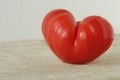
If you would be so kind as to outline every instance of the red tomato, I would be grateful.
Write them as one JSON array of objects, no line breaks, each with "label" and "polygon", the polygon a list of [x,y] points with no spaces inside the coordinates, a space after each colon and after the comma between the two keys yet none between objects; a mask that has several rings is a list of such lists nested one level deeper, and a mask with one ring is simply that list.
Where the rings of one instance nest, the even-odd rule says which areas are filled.
[{"label": "red tomato", "polygon": [[57,9],[59,10],[54,10],[48,13],[45,17],[42,24],[42,31],[44,36],[47,43],[51,49],[55,54],[58,57],[65,62],[77,64],[81,64],[90,62],[94,60],[100,56],[102,54],[110,47],[113,40],[113,30],[111,25],[103,18],[99,16],[90,16],[86,18],[82,21],[80,21],[76,22],[73,16],[69,11],[62,9]]}]

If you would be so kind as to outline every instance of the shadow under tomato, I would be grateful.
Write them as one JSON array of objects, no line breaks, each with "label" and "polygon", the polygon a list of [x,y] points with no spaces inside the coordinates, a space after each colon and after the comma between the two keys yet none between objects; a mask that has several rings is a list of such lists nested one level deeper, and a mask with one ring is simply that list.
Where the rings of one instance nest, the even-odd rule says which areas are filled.
[{"label": "shadow under tomato", "polygon": [[99,58],[92,62],[88,63],[90,65],[94,64],[99,65],[120,65],[120,55],[116,54],[112,53],[114,54],[109,55],[111,54],[108,54],[104,56],[104,55],[99,57]]}]

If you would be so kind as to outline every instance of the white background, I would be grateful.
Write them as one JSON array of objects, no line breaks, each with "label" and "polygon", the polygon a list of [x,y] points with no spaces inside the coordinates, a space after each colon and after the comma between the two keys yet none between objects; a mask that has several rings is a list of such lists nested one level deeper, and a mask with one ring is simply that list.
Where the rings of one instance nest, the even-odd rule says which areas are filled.
[{"label": "white background", "polygon": [[42,35],[41,28],[41,24],[44,16],[51,10],[59,8],[64,8],[68,10],[73,14],[76,19],[77,20],[81,20],[86,17],[92,15],[98,15],[103,17],[107,19],[112,25],[116,34],[120,33],[120,0],[0,0],[0,41],[13,41],[30,40],[42,40],[44,39]]}]

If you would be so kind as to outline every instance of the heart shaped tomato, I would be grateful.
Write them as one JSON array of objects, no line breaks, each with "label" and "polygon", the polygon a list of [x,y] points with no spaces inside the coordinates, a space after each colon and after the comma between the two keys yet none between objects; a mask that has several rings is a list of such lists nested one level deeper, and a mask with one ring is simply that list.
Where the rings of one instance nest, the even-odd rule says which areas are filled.
[{"label": "heart shaped tomato", "polygon": [[110,46],[113,40],[113,30],[111,25],[103,18],[99,16],[90,16],[86,18],[82,21],[80,21],[76,22],[73,16],[69,11],[62,9],[57,9],[59,10],[54,10],[48,13],[45,17],[42,24],[42,31],[44,36],[47,43],[51,49],[55,54],[58,57],[65,62],[72,63],[80,64],[87,63],[96,59],[97,58],[107,50]]}]

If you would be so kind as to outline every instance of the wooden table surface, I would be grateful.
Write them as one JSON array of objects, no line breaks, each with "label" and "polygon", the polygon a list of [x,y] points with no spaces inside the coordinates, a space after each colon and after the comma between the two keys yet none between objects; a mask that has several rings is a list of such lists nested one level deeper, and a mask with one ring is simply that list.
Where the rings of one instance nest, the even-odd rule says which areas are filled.
[{"label": "wooden table surface", "polygon": [[69,64],[65,63],[58,59],[48,47],[44,41],[30,41],[12,42],[4,42],[0,43],[0,80],[120,80],[120,35],[116,35],[113,43],[110,49],[104,54],[94,61],[88,64],[82,65],[77,65]]}]

